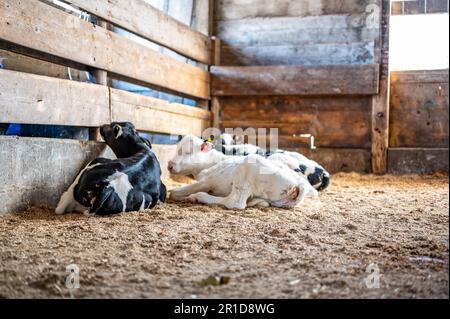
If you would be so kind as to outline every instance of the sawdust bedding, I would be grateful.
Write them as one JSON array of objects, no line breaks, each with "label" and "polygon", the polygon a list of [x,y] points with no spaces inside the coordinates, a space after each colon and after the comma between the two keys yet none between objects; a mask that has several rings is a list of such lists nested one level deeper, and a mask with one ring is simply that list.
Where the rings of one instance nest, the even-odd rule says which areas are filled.
[{"label": "sawdust bedding", "polygon": [[[334,176],[332,186],[321,194],[318,201],[309,200],[304,205],[291,210],[250,208],[243,211],[231,211],[215,206],[203,206],[198,204],[169,202],[152,210],[122,214],[110,217],[88,217],[81,214],[55,215],[52,209],[45,207],[31,207],[24,212],[0,216],[0,297],[11,298],[107,298],[111,297],[160,298],[369,298],[448,298],[449,279],[448,176],[379,176],[351,174],[339,174]],[[70,290],[65,286],[66,268],[70,264],[76,264],[80,271],[80,289]],[[181,185],[173,182],[168,188]]]}]

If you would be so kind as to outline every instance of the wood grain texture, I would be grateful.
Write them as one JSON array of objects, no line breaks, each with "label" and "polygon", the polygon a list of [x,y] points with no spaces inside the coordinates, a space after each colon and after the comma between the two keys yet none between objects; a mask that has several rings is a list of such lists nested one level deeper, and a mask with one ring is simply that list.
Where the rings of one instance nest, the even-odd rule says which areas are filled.
[{"label": "wood grain texture", "polygon": [[313,67],[299,66],[239,67],[211,67],[212,81],[212,95],[221,96],[264,95],[368,95],[378,94],[378,65],[359,65],[344,66],[317,66]]},{"label": "wood grain texture", "polygon": [[326,44],[322,43],[316,44],[294,45],[259,46],[243,47],[236,47],[224,45],[222,49],[222,65],[227,66],[252,66],[289,65],[296,66],[300,65],[313,66],[340,65],[363,64],[370,64],[374,63],[374,42],[358,42],[356,43],[346,43]]},{"label": "wood grain texture", "polygon": [[334,148],[319,148],[315,150],[312,150],[308,148],[291,148],[292,151],[297,151],[321,164],[326,169],[331,173],[344,172],[348,172],[369,173],[371,168],[370,161],[370,150],[366,149],[356,149]]},{"label": "wood grain texture", "polygon": [[54,77],[63,79],[67,79],[71,78],[76,81],[86,82],[87,80],[86,72],[75,69],[60,65],[41,60],[24,55],[5,50],[0,49],[0,60],[2,60],[2,64],[4,69],[41,75]]},{"label": "wood grain texture", "polygon": [[341,147],[370,148],[371,97],[309,97],[287,96],[259,96],[257,97],[223,97],[219,99],[222,110],[222,118],[221,127],[226,128],[266,128],[268,133],[270,128],[277,128],[280,136],[279,143],[281,147],[295,147],[309,144],[309,140],[292,136],[306,133],[314,135],[318,146],[323,147]]},{"label": "wood grain texture", "polygon": [[215,31],[226,44],[234,47],[239,46],[255,47],[260,46],[301,45],[325,43],[339,43],[368,42],[375,41],[379,33],[378,29],[366,26],[366,15],[347,15],[340,15],[317,16],[301,17],[259,18],[228,21],[217,21]]},{"label": "wood grain texture", "polygon": [[191,96],[205,99],[209,99],[209,77],[207,72],[199,68],[184,63],[158,53],[148,48],[105,29],[91,24],[38,1],[34,0],[5,0],[0,3],[0,39],[18,44],[30,48],[93,67],[182,93]]},{"label": "wood grain texture", "polygon": [[292,1],[288,0],[274,1],[226,1],[216,1],[216,9],[215,34],[223,40],[224,47],[222,65],[239,66],[262,65],[316,65],[339,64],[374,64],[374,43],[378,38],[380,30],[373,22],[378,14],[380,1],[358,1],[354,0],[334,1]]},{"label": "wood grain texture", "polygon": [[428,174],[436,172],[449,172],[449,148],[389,148],[388,153],[388,172],[394,174]]},{"label": "wood grain texture", "polygon": [[[68,2],[81,8],[121,27],[154,42],[167,47],[179,53],[209,65],[211,58],[211,41],[207,36],[197,31],[192,29],[187,25],[169,16],[142,0],[125,1],[119,0],[69,0]],[[200,24],[199,28],[205,28]],[[201,21],[196,20],[201,24]]]},{"label": "wood grain texture", "polygon": [[364,12],[369,4],[379,4],[380,0],[341,0],[337,1],[323,0],[279,0],[275,1],[271,0],[215,0],[216,16],[216,20],[226,20],[241,19],[259,17],[280,17],[293,16],[297,17],[306,16],[316,16],[338,14],[355,14]]},{"label": "wood grain texture", "polygon": [[80,126],[95,127],[109,122],[109,97],[108,88],[103,86],[30,74],[4,70],[0,70],[0,122],[5,123],[46,124]]},{"label": "wood grain texture", "polygon": [[114,89],[111,89],[111,111],[112,121],[130,121],[135,125],[137,129],[144,131],[181,135],[191,134],[201,136],[203,130],[209,127],[210,116],[210,112],[202,109],[174,103],[170,103],[165,101],[128,92]]},{"label": "wood grain texture", "polygon": [[448,70],[439,72],[433,71],[428,72],[424,71],[400,73],[395,73],[395,80],[391,83],[390,114],[390,136],[389,143],[390,147],[426,147],[431,148],[448,147],[449,143],[449,95]]},{"label": "wood grain texture", "polygon": [[438,83],[447,82],[448,84],[449,78],[449,69],[442,69],[440,70],[428,70],[406,71],[395,71],[391,72],[391,82],[390,80],[391,85],[398,83],[414,83],[418,84],[425,83]]},{"label": "wood grain texture", "polygon": [[380,34],[375,53],[377,57],[377,61],[380,65],[379,80],[379,89],[378,94],[373,97],[372,114],[372,146],[371,150],[372,156],[371,160],[372,166],[372,172],[376,174],[383,174],[387,172],[387,152],[389,144],[389,85],[390,81],[389,62],[389,24],[391,12],[391,4],[390,0],[381,0],[381,15],[379,23],[380,27]]}]

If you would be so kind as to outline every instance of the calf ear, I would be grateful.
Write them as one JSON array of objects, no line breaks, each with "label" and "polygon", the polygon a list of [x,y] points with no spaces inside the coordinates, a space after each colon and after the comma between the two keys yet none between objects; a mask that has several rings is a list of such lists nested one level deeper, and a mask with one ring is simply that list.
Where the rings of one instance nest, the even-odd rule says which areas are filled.
[{"label": "calf ear", "polygon": [[212,150],[213,148],[213,144],[209,142],[204,142],[201,146],[201,151],[204,152],[208,152]]}]

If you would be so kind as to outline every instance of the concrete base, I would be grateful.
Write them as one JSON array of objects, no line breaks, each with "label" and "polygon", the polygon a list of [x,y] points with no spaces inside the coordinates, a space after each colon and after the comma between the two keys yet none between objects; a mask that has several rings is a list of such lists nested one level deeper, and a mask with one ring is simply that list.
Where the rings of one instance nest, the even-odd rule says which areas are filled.
[{"label": "concrete base", "polygon": [[[56,206],[60,196],[73,181],[80,170],[90,161],[99,156],[114,158],[112,151],[103,143],[72,140],[40,138],[12,137],[0,136],[0,214],[10,212],[20,212],[30,205],[38,205],[43,204],[52,207]],[[169,160],[175,150],[175,146],[154,145],[154,150],[160,161],[163,173],[163,178],[168,178],[166,167]]]}]

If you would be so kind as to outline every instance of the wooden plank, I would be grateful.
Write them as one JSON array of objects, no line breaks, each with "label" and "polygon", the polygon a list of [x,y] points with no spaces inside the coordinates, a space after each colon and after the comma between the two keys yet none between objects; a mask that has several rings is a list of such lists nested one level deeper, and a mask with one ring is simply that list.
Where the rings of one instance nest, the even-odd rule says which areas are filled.
[{"label": "wooden plank", "polygon": [[279,0],[275,1],[271,0],[216,0],[216,20],[225,20],[240,19],[258,17],[315,16],[338,14],[352,14],[365,12],[368,4],[379,4],[380,0],[351,0],[329,1],[307,0]]},{"label": "wooden plank", "polygon": [[237,67],[211,67],[212,81],[212,95],[223,96],[258,95],[366,95],[378,94],[378,65],[357,65],[347,66],[344,65],[340,66],[318,66],[314,67],[300,66]]},{"label": "wooden plank", "polygon": [[2,60],[2,64],[4,69],[35,74],[65,79],[71,78],[76,81],[87,82],[87,77],[85,72],[79,70],[37,59],[16,53],[0,49],[0,60]]},{"label": "wooden plank", "polygon": [[222,51],[222,65],[227,66],[259,66],[282,65],[290,65],[294,66],[299,65],[315,66],[330,65],[374,64],[374,42],[357,42],[359,43],[317,44],[295,45],[265,46],[235,47],[224,45]]},{"label": "wooden plank", "polygon": [[279,143],[284,147],[294,147],[308,143],[307,139],[293,137],[293,135],[308,133],[315,136],[317,145],[323,147],[353,147],[370,148],[371,97],[349,97],[345,96],[319,97],[275,96],[257,96],[255,97],[223,97],[219,99],[222,109],[222,118],[221,127],[226,128],[266,128],[268,133],[270,128],[278,128],[280,137]]},{"label": "wooden plank", "polygon": [[427,174],[437,172],[449,172],[449,148],[389,148],[388,153],[388,161],[389,173],[398,174]]},{"label": "wooden plank", "polygon": [[447,147],[449,144],[449,87],[448,83],[406,83],[398,82],[391,85],[390,120],[390,130],[389,143],[390,147]]},{"label": "wooden plank", "polygon": [[8,0],[0,2],[0,39],[14,43],[100,69],[182,93],[191,96],[205,99],[209,99],[209,77],[207,72],[199,68],[184,63],[158,53],[133,41],[70,15],[36,0]]},{"label": "wooden plank", "polygon": [[376,40],[379,33],[379,29],[366,26],[366,14],[355,15],[350,18],[346,13],[345,15],[335,15],[300,17],[258,18],[217,22],[216,27],[216,33],[228,46],[239,47],[245,47],[293,45],[301,45],[325,43],[331,44],[361,42],[371,42]]},{"label": "wooden plank", "polygon": [[331,173],[345,172],[370,173],[370,150],[366,149],[357,149],[335,148],[320,148],[313,150],[306,148],[291,148],[287,150],[299,152],[311,159],[316,161]]},{"label": "wooden plank", "polygon": [[209,128],[210,112],[202,109],[174,103],[170,103],[166,101],[128,92],[115,89],[111,89],[111,107],[112,121],[129,121],[135,124],[136,128],[140,130],[162,133],[180,135],[191,134],[200,136],[204,129]]},{"label": "wooden plank", "polygon": [[413,1],[405,1],[404,4],[404,13],[402,14],[421,14],[425,13],[426,0],[417,0]]},{"label": "wooden plank", "polygon": [[372,106],[372,150],[371,148],[372,155],[371,160],[373,173],[378,174],[386,173],[387,169],[387,151],[389,143],[389,83],[390,79],[389,64],[389,24],[391,12],[391,5],[390,0],[382,0],[381,7],[380,30],[380,36],[376,50],[376,54],[380,63],[379,84],[379,90],[377,95],[373,97]]},{"label": "wooden plank", "polygon": [[5,70],[0,70],[0,122],[7,123],[42,124],[65,125],[95,127],[109,122],[109,97],[108,88],[102,86],[36,75]]},{"label": "wooden plank", "polygon": [[449,78],[449,69],[443,69],[441,70],[433,70],[411,71],[395,71],[391,72],[391,86],[398,83],[440,83],[447,82],[448,84]]},{"label": "wooden plank", "polygon": [[167,47],[179,53],[206,64],[210,64],[211,56],[211,40],[205,35],[192,29],[187,25],[169,16],[142,0],[127,1],[113,0],[69,0],[68,2],[73,4],[103,19],[141,36],[156,43]]}]

